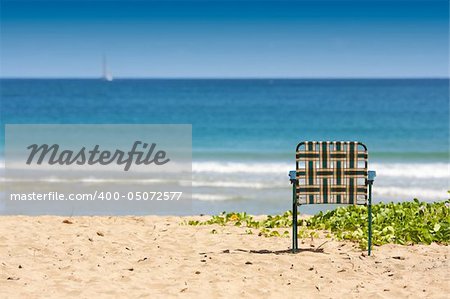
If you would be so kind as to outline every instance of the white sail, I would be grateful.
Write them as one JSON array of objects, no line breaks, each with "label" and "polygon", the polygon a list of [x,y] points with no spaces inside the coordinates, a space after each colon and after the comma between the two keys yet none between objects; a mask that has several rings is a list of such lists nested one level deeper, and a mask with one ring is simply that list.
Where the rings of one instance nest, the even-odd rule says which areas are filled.
[{"label": "white sail", "polygon": [[106,81],[112,81],[113,79],[112,75],[108,69],[106,57],[107,56],[103,55],[103,74],[102,79]]}]

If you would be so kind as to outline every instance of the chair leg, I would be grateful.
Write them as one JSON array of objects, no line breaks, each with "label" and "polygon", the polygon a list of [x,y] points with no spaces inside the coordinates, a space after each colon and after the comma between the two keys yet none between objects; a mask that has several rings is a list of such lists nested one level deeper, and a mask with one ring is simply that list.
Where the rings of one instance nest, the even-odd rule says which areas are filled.
[{"label": "chair leg", "polygon": [[293,229],[292,236],[292,252],[294,253],[298,251],[298,247],[297,224],[297,212],[298,214],[297,208],[296,189],[296,185],[294,182],[293,187],[293,202],[292,215],[293,215],[292,224]]},{"label": "chair leg", "polygon": [[369,183],[368,188],[369,188],[368,207],[368,256],[372,255],[371,254],[372,240],[372,198],[372,185],[373,184]]}]

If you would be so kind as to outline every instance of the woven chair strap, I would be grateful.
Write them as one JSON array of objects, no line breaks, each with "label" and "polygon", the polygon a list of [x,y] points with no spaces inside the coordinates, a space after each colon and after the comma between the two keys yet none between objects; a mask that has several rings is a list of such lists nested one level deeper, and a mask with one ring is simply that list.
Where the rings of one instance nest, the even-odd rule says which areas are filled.
[{"label": "woven chair strap", "polygon": [[358,142],[345,142],[341,141],[327,142],[321,142],[310,141],[299,144],[296,154],[296,160],[297,184],[296,189],[298,204],[366,204],[367,200],[367,179],[368,167],[367,163],[368,155],[366,147],[362,144]]}]

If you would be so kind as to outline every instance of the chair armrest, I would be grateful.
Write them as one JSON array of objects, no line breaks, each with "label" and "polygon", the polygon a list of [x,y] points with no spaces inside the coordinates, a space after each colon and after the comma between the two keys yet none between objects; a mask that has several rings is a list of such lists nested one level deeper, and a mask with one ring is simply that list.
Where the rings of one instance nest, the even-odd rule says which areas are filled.
[{"label": "chair armrest", "polygon": [[291,183],[295,183],[297,180],[296,175],[296,171],[294,170],[291,171],[290,170],[288,175]]},{"label": "chair armrest", "polygon": [[369,182],[373,182],[375,179],[376,175],[376,171],[373,171],[369,170],[368,173],[368,180]]}]

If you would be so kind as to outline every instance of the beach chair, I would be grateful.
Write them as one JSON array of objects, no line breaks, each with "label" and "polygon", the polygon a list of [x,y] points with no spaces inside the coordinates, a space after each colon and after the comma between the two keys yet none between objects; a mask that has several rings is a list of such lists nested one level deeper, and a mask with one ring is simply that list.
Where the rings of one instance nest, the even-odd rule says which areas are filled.
[{"label": "beach chair", "polygon": [[296,252],[298,248],[297,227],[298,205],[313,204],[359,204],[368,206],[368,255],[371,255],[372,231],[372,215],[371,210],[372,194],[372,185],[376,175],[375,171],[368,171],[368,154],[367,147],[363,144],[359,142],[325,141],[308,141],[298,143],[296,150],[296,170],[289,172],[290,181],[293,187],[293,201],[292,212],[293,218],[292,251]]}]

